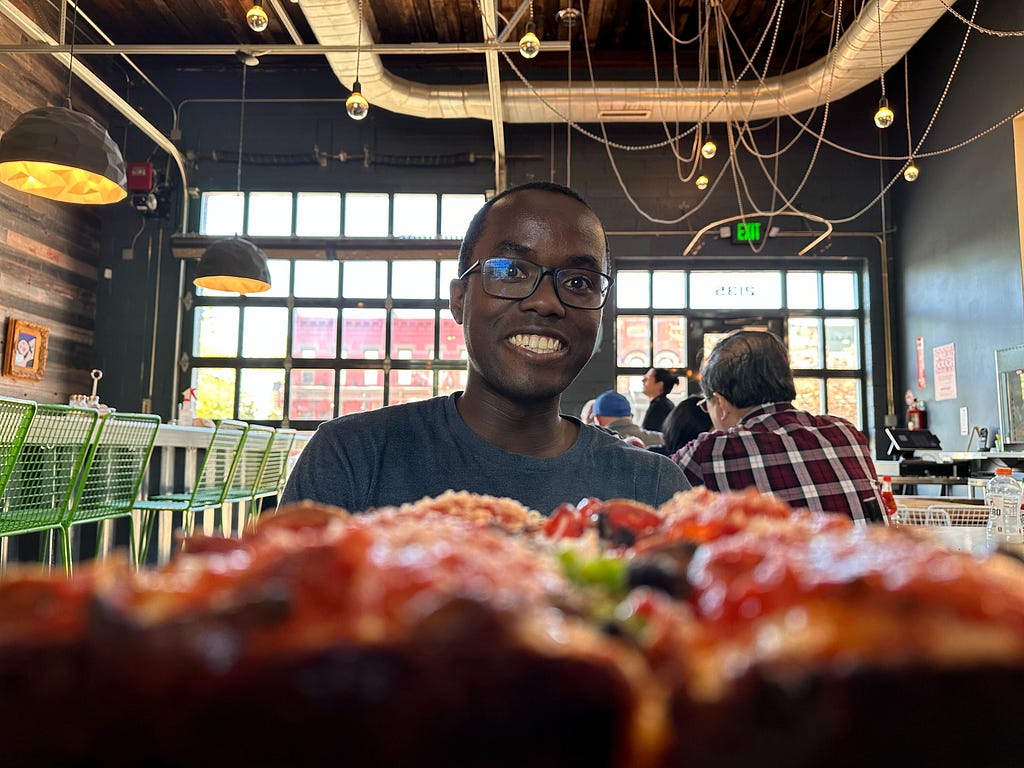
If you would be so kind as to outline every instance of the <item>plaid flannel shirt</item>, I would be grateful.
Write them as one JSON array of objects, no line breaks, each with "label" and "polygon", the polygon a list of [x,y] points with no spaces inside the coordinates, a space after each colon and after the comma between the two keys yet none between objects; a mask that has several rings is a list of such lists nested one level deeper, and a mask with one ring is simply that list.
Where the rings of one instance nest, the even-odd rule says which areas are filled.
[{"label": "plaid flannel shirt", "polygon": [[755,487],[762,492],[773,494],[794,506],[824,512],[846,514],[856,521],[883,520],[883,509],[875,468],[864,435],[845,419],[828,415],[814,415],[794,408],[791,403],[780,402],[762,405],[745,414],[736,426],[726,431],[714,430],[701,435],[679,450],[673,457],[693,485],[703,485],[714,491],[734,491]]}]

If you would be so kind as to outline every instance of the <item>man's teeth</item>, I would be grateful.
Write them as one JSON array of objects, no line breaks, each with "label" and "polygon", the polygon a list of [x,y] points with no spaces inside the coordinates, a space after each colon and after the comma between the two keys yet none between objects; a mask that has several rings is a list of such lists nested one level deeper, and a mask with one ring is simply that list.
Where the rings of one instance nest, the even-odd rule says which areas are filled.
[{"label": "man's teeth", "polygon": [[562,342],[557,339],[545,336],[541,336],[536,334],[515,334],[510,339],[511,343],[517,347],[524,348],[530,351],[543,354],[555,352],[561,350],[563,346]]}]

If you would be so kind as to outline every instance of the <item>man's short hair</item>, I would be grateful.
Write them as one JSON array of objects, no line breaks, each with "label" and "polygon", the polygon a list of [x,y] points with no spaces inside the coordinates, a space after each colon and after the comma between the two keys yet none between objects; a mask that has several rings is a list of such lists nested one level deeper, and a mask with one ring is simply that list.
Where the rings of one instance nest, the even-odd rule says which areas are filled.
[{"label": "man's short hair", "polygon": [[[474,216],[468,227],[461,244],[458,263],[458,274],[462,275],[476,259],[473,256],[475,248],[483,232],[488,214],[495,203],[504,198],[518,192],[533,190],[549,192],[566,196],[580,203],[594,214],[600,220],[589,204],[575,191],[565,186],[553,182],[541,181],[533,181],[509,188],[499,193],[487,200]],[[610,270],[610,251],[606,233],[605,236],[605,257]]]},{"label": "man's short hair", "polygon": [[790,402],[797,397],[787,349],[779,337],[768,331],[739,330],[729,334],[716,345],[706,359],[701,369],[701,390],[707,398],[716,392],[738,408],[742,408],[776,402]]}]

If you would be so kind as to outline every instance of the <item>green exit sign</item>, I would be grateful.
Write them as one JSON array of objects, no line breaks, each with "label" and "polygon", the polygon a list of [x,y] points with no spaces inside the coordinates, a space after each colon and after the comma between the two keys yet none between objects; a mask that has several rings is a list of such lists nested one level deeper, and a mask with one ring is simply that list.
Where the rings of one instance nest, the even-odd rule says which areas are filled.
[{"label": "green exit sign", "polygon": [[732,243],[758,243],[762,241],[766,233],[765,222],[752,220],[737,222],[734,226],[732,238]]}]

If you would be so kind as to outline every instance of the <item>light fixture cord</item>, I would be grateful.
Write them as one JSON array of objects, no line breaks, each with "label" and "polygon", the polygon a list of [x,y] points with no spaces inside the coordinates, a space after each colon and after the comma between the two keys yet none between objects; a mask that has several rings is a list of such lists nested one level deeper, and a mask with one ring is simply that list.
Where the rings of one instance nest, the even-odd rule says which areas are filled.
[{"label": "light fixture cord", "polygon": [[361,50],[361,34],[363,22],[363,0],[359,0],[358,5],[357,51],[356,52],[357,56],[356,63],[355,81],[359,82]]},{"label": "light fixture cord", "polygon": [[[567,27],[568,31],[567,39],[568,43],[567,60],[567,89],[566,93],[568,118],[566,122],[566,186],[571,188],[571,143],[573,126],[572,121],[572,55],[573,19],[571,15],[567,17],[568,21]],[[570,2],[567,8],[572,9],[574,3]]]},{"label": "light fixture cord", "polygon": [[236,179],[236,193],[241,194],[242,159],[244,128],[246,92],[247,67],[243,62],[242,69],[242,88],[240,106],[240,115],[239,138]]},{"label": "light fixture cord", "polygon": [[881,17],[880,4],[879,0],[875,0],[876,10],[876,17],[878,40],[878,44],[880,68],[880,75],[881,97],[886,98],[885,83],[884,59],[881,26]]},{"label": "light fixture cord", "polygon": [[74,2],[74,12],[72,18],[70,45],[70,53],[68,77],[66,102],[68,110],[72,109],[72,100],[71,96],[73,67],[74,61],[74,53],[78,11],[78,2]]}]

